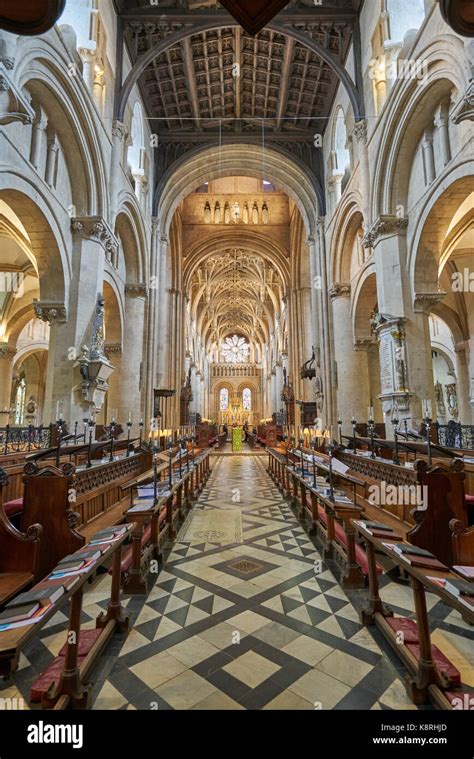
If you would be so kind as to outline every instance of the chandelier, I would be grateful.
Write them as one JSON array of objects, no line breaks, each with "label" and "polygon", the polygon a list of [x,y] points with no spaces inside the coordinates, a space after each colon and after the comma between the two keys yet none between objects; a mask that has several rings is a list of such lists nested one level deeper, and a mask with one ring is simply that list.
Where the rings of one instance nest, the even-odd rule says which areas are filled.
[{"label": "chandelier", "polygon": [[234,364],[247,362],[249,357],[250,347],[243,337],[235,335],[231,337],[227,337],[221,345],[221,349],[224,359],[228,363],[234,363]]}]

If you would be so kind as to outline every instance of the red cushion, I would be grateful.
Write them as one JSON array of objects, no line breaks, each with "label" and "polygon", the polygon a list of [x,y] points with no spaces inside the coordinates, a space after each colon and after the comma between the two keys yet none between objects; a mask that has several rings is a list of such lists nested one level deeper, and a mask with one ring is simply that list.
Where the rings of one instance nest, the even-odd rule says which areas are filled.
[{"label": "red cushion", "polygon": [[[356,543],[355,548],[356,561],[361,567],[364,575],[368,576],[368,563],[366,554],[362,546]],[[334,530],[336,539],[341,545],[346,546],[347,542],[346,534],[341,524],[334,520]],[[327,528],[327,516],[324,509],[319,504],[318,507],[319,519]],[[383,573],[383,567],[377,563],[376,566],[377,574]]]},{"label": "red cushion", "polygon": [[23,497],[18,499],[9,501],[3,504],[6,515],[10,518],[22,512],[23,508]]},{"label": "red cushion", "polygon": [[470,691],[465,693],[461,691],[445,691],[444,695],[451,705],[454,710],[474,710],[474,691]]},{"label": "red cushion", "polygon": [[466,504],[470,505],[474,505],[474,495],[465,495],[465,500]]},{"label": "red cushion", "polygon": [[[459,686],[461,683],[461,676],[459,671],[435,645],[432,645],[432,655],[437,670],[445,675],[449,680],[451,685]],[[420,658],[420,649],[418,644],[411,644],[407,643],[406,647],[415,657],[418,661]]]},{"label": "red cushion", "polygon": [[[65,662],[64,657],[57,657],[43,672],[37,680],[33,684],[30,691],[30,700],[33,702],[41,702],[43,693],[46,692],[52,683],[58,683],[63,671]],[[78,666],[82,663],[85,657],[78,657]]]},{"label": "red cushion", "polygon": [[385,620],[388,625],[393,629],[395,633],[403,632],[403,644],[415,644],[419,642],[419,637],[417,623],[412,619],[401,617],[386,617]]},{"label": "red cushion", "polygon": [[[87,655],[103,631],[102,627],[95,629],[81,630],[79,638],[78,656],[83,657]],[[67,652],[67,643],[65,643],[58,655],[60,657],[65,657]]]}]

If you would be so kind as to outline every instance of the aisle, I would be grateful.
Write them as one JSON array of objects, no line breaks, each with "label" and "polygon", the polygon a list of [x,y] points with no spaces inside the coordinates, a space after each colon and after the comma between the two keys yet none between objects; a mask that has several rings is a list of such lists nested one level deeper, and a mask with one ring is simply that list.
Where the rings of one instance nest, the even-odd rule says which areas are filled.
[{"label": "aisle", "polygon": [[322,559],[265,471],[266,459],[254,456],[224,457],[213,459],[213,472],[195,509],[239,511],[242,518],[244,543],[177,543],[147,600],[132,598],[127,607],[135,618],[134,627],[114,663],[109,656],[108,676],[95,701],[94,708],[183,709],[330,709],[411,708],[396,672],[368,632],[359,625],[356,612],[330,571],[316,563]]}]

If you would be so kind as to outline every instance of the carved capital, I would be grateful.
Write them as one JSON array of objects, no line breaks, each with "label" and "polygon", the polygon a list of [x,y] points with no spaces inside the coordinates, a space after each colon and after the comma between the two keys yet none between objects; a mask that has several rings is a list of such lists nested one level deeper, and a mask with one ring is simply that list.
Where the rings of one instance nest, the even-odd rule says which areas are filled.
[{"label": "carved capital", "polygon": [[105,220],[101,217],[76,217],[71,220],[71,228],[72,232],[86,239],[91,239],[101,244],[105,251],[108,258],[112,258],[116,254],[119,244],[117,238]]},{"label": "carved capital", "polygon": [[35,315],[41,320],[50,324],[57,323],[65,323],[67,320],[67,310],[64,303],[54,302],[44,302],[34,299],[33,304]]},{"label": "carved capital", "polygon": [[401,234],[405,234],[408,226],[408,217],[400,217],[393,215],[380,215],[370,230],[363,239],[363,244],[365,248],[372,248],[383,237]]},{"label": "carved capital", "polygon": [[16,85],[12,83],[5,73],[1,72],[0,75],[0,125],[6,125],[13,122],[18,121],[23,124],[32,123],[36,114],[29,101]]},{"label": "carved capital", "polygon": [[127,137],[128,131],[124,123],[118,120],[114,120],[112,124],[112,133],[113,137],[118,138],[121,142]]},{"label": "carved capital", "polygon": [[465,120],[469,120],[474,121],[474,79],[470,81],[470,82],[466,90],[454,107],[454,108],[451,114],[451,119],[454,124],[458,124]]},{"label": "carved capital", "polygon": [[350,283],[333,283],[329,290],[329,295],[331,299],[335,299],[341,297],[350,297],[351,293],[351,287]]},{"label": "carved capital", "polygon": [[366,118],[361,120],[355,123],[351,134],[358,142],[363,141],[361,142],[366,142],[367,138],[367,122]]},{"label": "carved capital", "polygon": [[125,294],[134,297],[141,297],[146,298],[148,293],[148,288],[146,284],[142,283],[132,283],[125,285]]},{"label": "carved capital", "polygon": [[11,348],[8,343],[4,342],[5,343],[0,343],[0,359],[5,359],[12,360],[16,353],[16,350]]},{"label": "carved capital", "polygon": [[438,292],[424,293],[416,293],[414,303],[414,311],[418,313],[430,313],[435,305],[443,300],[447,294],[446,292],[436,291]]}]

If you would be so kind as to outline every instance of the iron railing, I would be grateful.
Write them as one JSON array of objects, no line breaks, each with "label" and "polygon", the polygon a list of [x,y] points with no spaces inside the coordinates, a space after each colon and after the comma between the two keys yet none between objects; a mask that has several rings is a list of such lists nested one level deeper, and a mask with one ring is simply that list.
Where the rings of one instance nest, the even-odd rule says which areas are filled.
[{"label": "iron railing", "polygon": [[51,447],[52,435],[52,429],[51,425],[47,427],[30,425],[26,427],[19,427],[7,425],[4,427],[0,427],[0,453],[6,455],[12,453],[26,452],[38,450]]},{"label": "iron railing", "polygon": [[474,449],[474,425],[463,425],[452,420],[446,425],[435,424],[439,445],[451,448],[466,449]]}]

